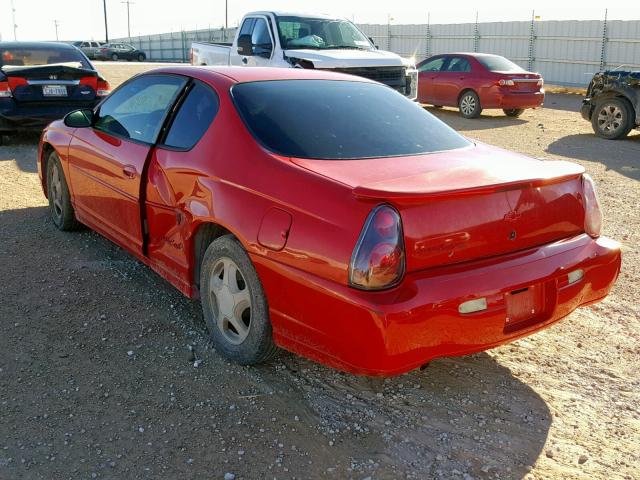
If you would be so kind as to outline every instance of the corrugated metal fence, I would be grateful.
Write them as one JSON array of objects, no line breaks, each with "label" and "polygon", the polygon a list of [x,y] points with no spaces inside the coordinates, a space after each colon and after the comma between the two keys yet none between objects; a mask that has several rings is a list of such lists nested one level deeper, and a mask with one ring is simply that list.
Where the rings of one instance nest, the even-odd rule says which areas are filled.
[{"label": "corrugated metal fence", "polygon": [[[420,25],[359,25],[362,31],[372,38],[379,48],[392,51],[407,57],[414,56],[418,60],[434,54],[458,51],[493,53],[505,56],[527,69],[540,72],[548,83],[558,85],[585,86],[594,72],[623,65],[628,69],[640,70],[640,21],[604,21],[537,21]],[[206,29],[136,37],[131,38],[131,44],[147,52],[149,60],[189,62],[189,49],[192,41],[231,42],[235,34],[235,29]]]}]

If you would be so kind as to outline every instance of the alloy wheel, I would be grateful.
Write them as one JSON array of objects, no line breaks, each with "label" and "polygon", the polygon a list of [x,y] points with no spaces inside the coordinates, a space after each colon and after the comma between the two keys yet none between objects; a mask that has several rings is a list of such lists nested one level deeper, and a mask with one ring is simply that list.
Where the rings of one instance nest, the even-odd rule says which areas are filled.
[{"label": "alloy wheel", "polygon": [[63,192],[62,185],[59,168],[57,164],[52,165],[51,184],[51,193],[53,209],[53,213],[55,217],[56,221],[60,221],[63,215]]},{"label": "alloy wheel", "polygon": [[241,344],[248,336],[251,325],[251,297],[248,286],[242,273],[236,263],[228,257],[221,257],[215,264],[212,270],[209,285],[209,296],[216,324],[228,342],[235,345]]},{"label": "alloy wheel", "polygon": [[476,107],[476,102],[475,98],[471,95],[465,95],[462,99],[460,103],[460,109],[464,115],[471,115],[475,111]]},{"label": "alloy wheel", "polygon": [[621,108],[616,105],[610,104],[606,104],[598,111],[598,119],[597,121],[598,127],[602,132],[611,133],[618,131],[624,123],[624,114]]}]

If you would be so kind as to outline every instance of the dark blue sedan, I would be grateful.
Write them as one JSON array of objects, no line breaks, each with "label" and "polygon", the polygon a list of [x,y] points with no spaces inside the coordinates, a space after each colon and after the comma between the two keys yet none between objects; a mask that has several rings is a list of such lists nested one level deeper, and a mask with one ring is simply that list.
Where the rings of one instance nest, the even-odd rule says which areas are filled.
[{"label": "dark blue sedan", "polygon": [[10,135],[19,131],[40,130],[53,120],[60,119],[70,111],[82,108],[92,108],[104,97],[109,94],[110,88],[108,82],[102,78],[88,59],[80,50],[68,44],[48,42],[0,42],[0,143],[3,135]]}]

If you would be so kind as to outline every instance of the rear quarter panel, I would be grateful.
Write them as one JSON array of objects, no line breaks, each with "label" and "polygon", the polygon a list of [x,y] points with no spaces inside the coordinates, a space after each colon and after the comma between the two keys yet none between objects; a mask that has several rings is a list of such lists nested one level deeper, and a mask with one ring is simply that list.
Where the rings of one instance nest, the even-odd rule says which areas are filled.
[{"label": "rear quarter panel", "polygon": [[[57,120],[48,125],[44,130],[41,137],[38,148],[37,160],[38,173],[45,197],[47,196],[46,173],[46,165],[51,149],[55,150],[59,157],[66,178],[69,179],[68,150],[72,138],[73,130],[65,126],[62,120]],[[69,181],[69,188],[72,194],[72,186]]]}]

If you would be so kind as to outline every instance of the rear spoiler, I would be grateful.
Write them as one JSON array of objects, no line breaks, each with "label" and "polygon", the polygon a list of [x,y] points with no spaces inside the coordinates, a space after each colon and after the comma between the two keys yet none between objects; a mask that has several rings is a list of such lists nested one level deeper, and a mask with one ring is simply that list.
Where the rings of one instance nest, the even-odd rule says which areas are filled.
[{"label": "rear spoiler", "polygon": [[560,183],[580,177],[586,171],[582,166],[574,163],[562,161],[546,162],[551,167],[545,169],[547,174],[543,176],[514,178],[500,180],[500,173],[495,177],[486,176],[486,171],[466,168],[460,169],[441,170],[420,175],[355,187],[352,192],[355,197],[364,200],[378,200],[389,201],[399,204],[412,204],[424,202],[427,198],[460,197],[474,195],[479,195],[528,188],[536,188]]}]

